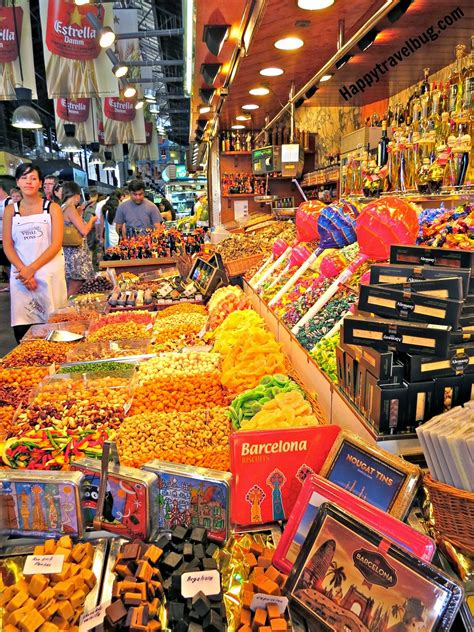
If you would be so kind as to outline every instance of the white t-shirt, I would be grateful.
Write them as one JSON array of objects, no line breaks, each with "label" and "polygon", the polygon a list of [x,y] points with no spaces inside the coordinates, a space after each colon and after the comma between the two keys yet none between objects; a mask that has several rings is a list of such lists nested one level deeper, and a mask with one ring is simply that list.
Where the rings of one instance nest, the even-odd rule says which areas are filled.
[{"label": "white t-shirt", "polygon": [[104,206],[109,199],[109,197],[108,197],[103,200],[97,203],[95,209],[96,220],[95,225],[100,224],[102,217],[102,210]]},{"label": "white t-shirt", "polygon": [[0,200],[0,241],[3,241],[3,218],[5,207],[9,205],[12,201],[10,197],[9,196],[4,199],[5,200]]}]

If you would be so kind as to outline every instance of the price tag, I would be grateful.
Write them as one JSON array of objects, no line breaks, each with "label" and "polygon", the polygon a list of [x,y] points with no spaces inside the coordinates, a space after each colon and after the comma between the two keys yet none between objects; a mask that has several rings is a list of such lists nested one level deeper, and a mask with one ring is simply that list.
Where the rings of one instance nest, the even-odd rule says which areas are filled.
[{"label": "price tag", "polygon": [[284,613],[288,605],[288,599],[287,597],[267,595],[268,594],[256,593],[253,598],[250,607],[252,611],[254,611],[259,608],[263,609],[265,610],[268,604],[274,604],[278,607],[280,614]]},{"label": "price tag", "polygon": [[219,593],[221,589],[220,578],[220,573],[216,570],[212,570],[208,571],[201,571],[185,573],[182,575],[181,586],[181,593],[184,598],[190,598],[201,591],[206,595],[215,595]]},{"label": "price tag", "polygon": [[23,570],[23,575],[44,574],[54,574],[61,573],[63,567],[64,559],[64,555],[30,555],[27,556]]},{"label": "price tag", "polygon": [[91,629],[102,623],[105,617],[106,608],[111,604],[111,601],[109,600],[88,611],[85,611],[81,616],[79,620],[79,632],[86,632]]}]

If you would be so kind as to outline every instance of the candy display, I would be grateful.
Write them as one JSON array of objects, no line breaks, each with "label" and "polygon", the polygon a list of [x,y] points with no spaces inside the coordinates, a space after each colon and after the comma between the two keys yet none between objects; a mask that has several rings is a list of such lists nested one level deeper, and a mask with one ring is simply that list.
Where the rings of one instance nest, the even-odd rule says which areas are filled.
[{"label": "candy display", "polygon": [[109,291],[113,289],[113,284],[107,276],[103,274],[99,274],[94,278],[83,282],[78,290],[78,294],[103,293]]},{"label": "candy display", "polygon": [[337,376],[336,355],[335,351],[340,339],[340,334],[337,332],[329,337],[324,335],[316,344],[315,347],[311,350],[311,354],[314,358],[319,366],[328,376],[333,382],[337,382]]},{"label": "candy display", "polygon": [[215,291],[208,302],[207,306],[208,316],[206,327],[209,330],[214,330],[234,311],[246,309],[250,307],[248,299],[243,292],[238,286],[226,286]]},{"label": "candy display", "polygon": [[431,215],[422,218],[419,239],[418,237],[417,244],[433,247],[453,248],[467,250],[474,250],[474,242],[472,236],[472,228],[474,224],[474,211],[470,203],[453,210],[437,213],[435,217]]},{"label": "candy display", "polygon": [[298,390],[279,393],[271,400],[263,404],[260,410],[250,419],[242,420],[240,427],[241,431],[250,430],[259,430],[283,428],[294,428],[318,425],[318,420],[312,413],[312,408],[310,404]]},{"label": "candy display", "polygon": [[180,249],[183,244],[181,232],[174,229],[166,229],[161,228],[152,230],[148,229],[142,234],[122,239],[118,245],[108,248],[105,254],[105,260],[147,259],[152,258],[169,257]]}]

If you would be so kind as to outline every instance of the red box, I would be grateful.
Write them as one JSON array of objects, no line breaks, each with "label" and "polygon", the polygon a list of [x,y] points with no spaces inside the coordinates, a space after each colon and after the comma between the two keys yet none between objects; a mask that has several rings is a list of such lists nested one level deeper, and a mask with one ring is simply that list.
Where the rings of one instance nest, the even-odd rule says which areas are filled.
[{"label": "red box", "polygon": [[321,426],[289,429],[257,431],[244,431],[233,433],[230,438],[231,452],[231,470],[233,474],[231,512],[232,524],[239,526],[250,526],[274,522],[287,519],[291,512],[306,477],[310,474],[319,472],[340,430],[336,425]]}]

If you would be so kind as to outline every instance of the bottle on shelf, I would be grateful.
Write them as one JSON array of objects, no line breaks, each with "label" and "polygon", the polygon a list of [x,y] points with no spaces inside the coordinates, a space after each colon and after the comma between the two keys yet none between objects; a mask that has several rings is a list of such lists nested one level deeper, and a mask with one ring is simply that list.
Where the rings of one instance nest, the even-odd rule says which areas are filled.
[{"label": "bottle on shelf", "polygon": [[472,109],[474,105],[474,34],[471,38],[471,49],[468,64],[465,75],[463,90],[463,111],[468,118],[472,117]]},{"label": "bottle on shelf", "polygon": [[451,76],[450,81],[449,102],[448,107],[451,114],[454,117],[460,114],[462,102],[463,80],[464,76],[463,67],[463,61],[466,48],[464,44],[459,44],[455,47],[456,61],[454,71]]},{"label": "bottle on shelf", "polygon": [[377,164],[380,169],[385,166],[388,160],[388,146],[387,125],[387,121],[385,118],[382,122],[382,133],[381,138],[378,144],[377,153]]}]

